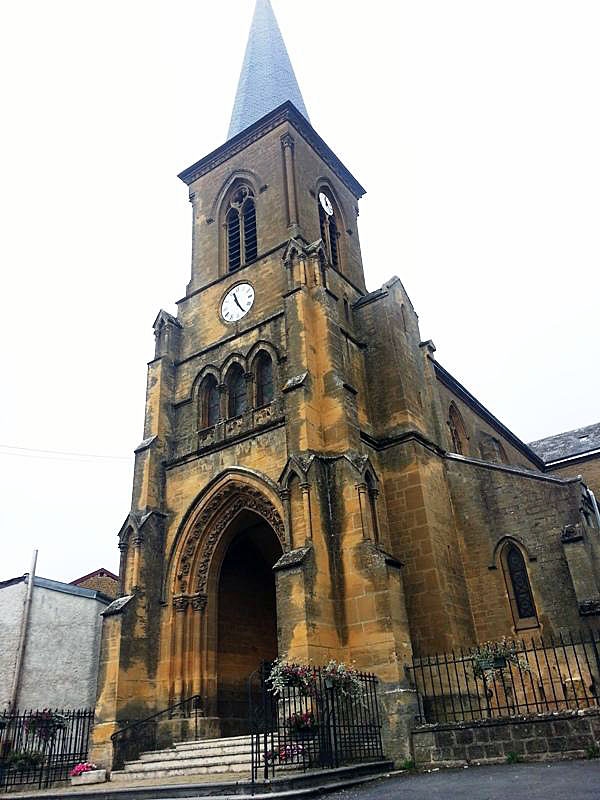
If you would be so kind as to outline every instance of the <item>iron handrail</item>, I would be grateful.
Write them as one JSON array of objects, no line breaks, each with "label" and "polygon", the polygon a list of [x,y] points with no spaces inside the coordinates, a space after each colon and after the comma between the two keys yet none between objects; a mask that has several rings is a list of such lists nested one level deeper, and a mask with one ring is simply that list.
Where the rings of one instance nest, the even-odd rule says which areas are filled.
[{"label": "iron handrail", "polygon": [[[203,708],[201,695],[192,695],[190,697],[157,712],[143,719],[127,725],[111,735],[111,740],[113,745],[114,757],[113,768],[119,768],[121,759],[118,753],[119,745],[123,742],[127,743],[131,741],[130,737],[132,732],[143,727],[156,722],[162,717],[173,718],[178,710],[185,707],[188,712],[194,711],[194,724],[195,738],[198,739],[198,711]],[[185,715],[190,718],[191,713]]]}]

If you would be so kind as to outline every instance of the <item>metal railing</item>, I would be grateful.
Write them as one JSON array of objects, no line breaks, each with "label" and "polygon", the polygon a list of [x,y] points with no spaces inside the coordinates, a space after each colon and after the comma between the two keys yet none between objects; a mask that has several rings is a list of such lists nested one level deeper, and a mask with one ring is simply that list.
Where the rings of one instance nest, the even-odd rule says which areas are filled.
[{"label": "metal railing", "polygon": [[384,759],[381,735],[381,727],[377,693],[378,680],[374,674],[358,673],[361,691],[353,697],[327,676],[321,668],[311,667],[310,687],[286,686],[276,695],[267,681],[272,666],[268,661],[249,678],[250,727],[252,736],[252,783],[261,777],[266,781],[280,771],[335,768],[341,765]]},{"label": "metal railing", "polygon": [[512,717],[594,707],[599,706],[600,678],[600,631],[581,631],[577,636],[569,633],[556,637],[534,637],[529,641],[514,642],[514,652],[508,658],[500,655],[486,662],[482,657],[481,648],[453,651],[449,653],[414,658],[410,670],[419,700],[419,721],[423,723],[458,722],[503,717]]},{"label": "metal railing", "polygon": [[0,789],[7,791],[16,786],[33,785],[44,789],[53,783],[67,780],[71,769],[78,763],[85,762],[88,756],[89,737],[94,718],[94,709],[73,710],[44,709],[24,711],[5,712],[0,713]]},{"label": "metal railing", "polygon": [[[129,723],[111,736],[113,747],[113,770],[121,770],[126,762],[136,760],[142,752],[155,750],[159,747],[172,743],[169,741],[160,741],[159,730],[159,723],[167,720],[180,719],[188,735],[193,733],[193,738],[198,739],[198,723],[199,713],[202,709],[202,699],[200,695],[194,695],[182,701],[158,712],[144,719]],[[179,735],[185,738],[183,729]]]}]

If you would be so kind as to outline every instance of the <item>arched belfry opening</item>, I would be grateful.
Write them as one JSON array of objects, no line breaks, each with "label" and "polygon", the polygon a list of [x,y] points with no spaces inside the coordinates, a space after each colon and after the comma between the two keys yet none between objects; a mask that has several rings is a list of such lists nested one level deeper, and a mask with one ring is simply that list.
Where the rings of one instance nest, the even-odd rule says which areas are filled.
[{"label": "arched belfry opening", "polygon": [[281,544],[269,524],[257,513],[245,510],[233,521],[227,534],[229,544],[223,556],[217,584],[216,608],[217,614],[216,641],[217,714],[220,719],[222,735],[235,735],[248,732],[248,700],[247,679],[263,660],[273,660],[277,655],[277,617],[275,583],[273,566],[282,554]]}]

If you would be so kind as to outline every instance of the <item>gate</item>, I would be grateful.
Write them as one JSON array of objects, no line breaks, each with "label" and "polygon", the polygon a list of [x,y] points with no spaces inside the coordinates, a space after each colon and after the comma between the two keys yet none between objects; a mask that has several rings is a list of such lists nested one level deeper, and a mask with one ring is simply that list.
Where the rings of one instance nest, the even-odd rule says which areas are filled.
[{"label": "gate", "polygon": [[378,680],[375,675],[368,673],[355,673],[355,685],[361,687],[352,694],[323,668],[304,667],[306,678],[304,685],[280,685],[275,692],[269,681],[272,668],[272,662],[265,662],[250,678],[248,683],[252,748],[252,782],[262,778],[267,780],[279,773],[291,770],[329,769],[348,764],[380,760],[384,759],[377,691]]}]

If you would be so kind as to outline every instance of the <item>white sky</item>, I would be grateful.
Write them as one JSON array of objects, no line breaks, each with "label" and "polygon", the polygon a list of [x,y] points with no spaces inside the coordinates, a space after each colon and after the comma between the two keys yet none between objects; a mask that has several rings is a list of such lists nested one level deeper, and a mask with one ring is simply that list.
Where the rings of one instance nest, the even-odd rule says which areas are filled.
[{"label": "white sky", "polygon": [[[26,572],[34,546],[39,548],[38,574],[67,581],[101,566],[117,570],[116,534],[129,509],[133,450],[142,438],[146,362],[153,356],[152,322],[160,307],[172,311],[189,278],[191,214],[186,187],[175,174],[224,142],[253,7],[253,0],[103,0],[21,0],[3,4],[0,22],[0,67],[3,75],[0,162],[0,249],[2,310],[0,448],[0,531],[3,541],[0,580]],[[360,230],[368,287],[374,289],[395,273],[401,277],[420,317],[422,339],[434,339],[440,362],[525,441],[599,421],[598,333],[600,181],[600,4],[595,0],[451,0],[349,2],[345,0],[272,0],[314,126],[369,191],[361,206]],[[63,456],[10,447],[111,456],[103,458]]]}]

